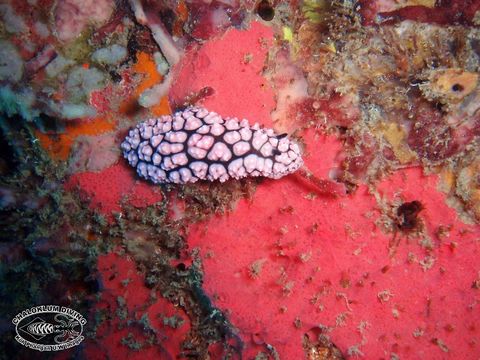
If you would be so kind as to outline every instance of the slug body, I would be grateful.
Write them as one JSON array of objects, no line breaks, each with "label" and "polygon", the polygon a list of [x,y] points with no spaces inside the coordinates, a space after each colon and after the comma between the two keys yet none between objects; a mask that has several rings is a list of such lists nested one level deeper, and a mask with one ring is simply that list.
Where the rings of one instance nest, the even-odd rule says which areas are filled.
[{"label": "slug body", "polygon": [[279,135],[272,129],[261,128],[258,124],[250,125],[247,120],[240,121],[236,118],[224,118],[201,107],[190,107],[171,116],[164,116],[141,123],[131,130],[121,145],[124,156],[131,166],[135,167],[140,176],[155,183],[169,183],[182,184],[205,180],[223,182],[231,178],[238,179],[249,176],[260,176],[277,179],[294,172],[303,164],[298,144],[288,138],[285,134]]}]

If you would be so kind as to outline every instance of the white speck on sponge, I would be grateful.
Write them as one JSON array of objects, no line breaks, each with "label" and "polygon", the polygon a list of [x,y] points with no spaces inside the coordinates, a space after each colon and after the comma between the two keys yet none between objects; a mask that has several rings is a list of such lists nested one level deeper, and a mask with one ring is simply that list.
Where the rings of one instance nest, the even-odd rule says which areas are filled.
[{"label": "white speck on sponge", "polygon": [[16,34],[24,32],[28,30],[28,28],[21,16],[20,16],[13,10],[9,4],[0,4],[0,17],[2,18],[4,27],[7,32]]},{"label": "white speck on sponge", "polygon": [[113,45],[103,48],[97,50],[91,55],[92,60],[96,62],[101,64],[112,65],[118,64],[127,58],[127,49],[124,47],[117,44],[113,44]]},{"label": "white speck on sponge", "polygon": [[47,76],[52,78],[55,77],[63,71],[68,67],[74,64],[75,64],[75,62],[60,55],[56,55],[58,56],[48,64],[45,68],[45,69]]},{"label": "white speck on sponge", "polygon": [[93,117],[96,115],[96,111],[93,107],[83,104],[71,104],[67,103],[62,105],[61,110],[62,116],[67,119],[73,119],[89,117]]},{"label": "white speck on sponge", "polygon": [[167,74],[169,69],[169,65],[165,58],[164,57],[160,52],[156,52],[153,54],[156,67],[157,71],[163,76]]},{"label": "white speck on sponge", "polygon": [[66,82],[66,88],[69,94],[71,101],[76,102],[83,101],[85,97],[89,95],[93,90],[99,89],[103,87],[105,82],[105,74],[97,68],[91,67],[87,69],[81,66],[77,66],[70,72],[68,78]]},{"label": "white speck on sponge", "polygon": [[23,62],[17,50],[14,45],[7,41],[1,40],[0,43],[0,58],[3,61],[0,61],[0,80],[5,80],[11,82],[18,82],[22,78],[23,72]]},{"label": "white speck on sponge", "polygon": [[41,22],[37,21],[34,25],[34,29],[37,35],[42,38],[44,39],[48,37],[50,35],[50,31],[47,25]]},{"label": "white speck on sponge", "polygon": [[141,106],[147,108],[158,104],[162,97],[166,95],[168,91],[173,80],[173,76],[169,73],[161,84],[157,84],[145,90],[139,97],[138,102]]}]

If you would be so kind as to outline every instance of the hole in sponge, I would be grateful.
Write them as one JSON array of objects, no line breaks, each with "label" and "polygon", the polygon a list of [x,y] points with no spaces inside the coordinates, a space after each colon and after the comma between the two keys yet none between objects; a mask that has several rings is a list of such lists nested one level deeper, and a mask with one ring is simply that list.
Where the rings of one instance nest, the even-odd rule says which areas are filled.
[{"label": "hole in sponge", "polygon": [[261,0],[258,4],[256,9],[257,13],[263,20],[267,21],[271,21],[274,17],[275,12],[274,9],[270,3],[266,0]]},{"label": "hole in sponge", "polygon": [[461,84],[455,83],[457,84],[452,85],[452,91],[456,92],[460,92],[464,90],[464,88]]}]

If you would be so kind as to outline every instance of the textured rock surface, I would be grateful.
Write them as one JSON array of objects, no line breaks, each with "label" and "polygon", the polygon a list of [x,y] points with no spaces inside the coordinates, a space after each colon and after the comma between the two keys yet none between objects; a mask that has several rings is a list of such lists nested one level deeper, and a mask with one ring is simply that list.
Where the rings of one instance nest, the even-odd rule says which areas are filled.
[{"label": "textured rock surface", "polygon": [[152,119],[140,124],[130,132],[121,146],[124,152],[124,156],[137,171],[140,176],[156,183],[186,183],[204,180],[224,182],[230,178],[238,179],[248,176],[262,176],[276,179],[296,171],[303,163],[298,145],[287,138],[286,134],[277,135],[272,129],[263,129],[257,124],[250,126],[247,120],[240,121],[235,118],[223,118],[217,114],[200,107],[190,107],[182,112],[178,112],[172,116],[163,116],[157,119]]}]

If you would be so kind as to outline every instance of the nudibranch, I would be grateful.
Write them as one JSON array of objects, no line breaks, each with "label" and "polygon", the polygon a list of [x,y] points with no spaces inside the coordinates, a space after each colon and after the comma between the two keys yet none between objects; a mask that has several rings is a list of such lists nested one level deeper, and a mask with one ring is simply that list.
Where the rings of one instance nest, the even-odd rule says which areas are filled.
[{"label": "nudibranch", "polygon": [[121,145],[124,156],[140,176],[155,183],[172,183],[179,184],[192,183],[199,180],[218,181],[223,182],[231,178],[236,179],[252,176],[259,176],[278,179],[299,169],[303,164],[299,145],[285,134],[278,134],[272,129],[263,128],[258,124],[250,125],[248,121],[235,118],[225,118],[202,107],[189,107],[170,116],[163,116],[145,121],[129,131],[128,135]]}]

